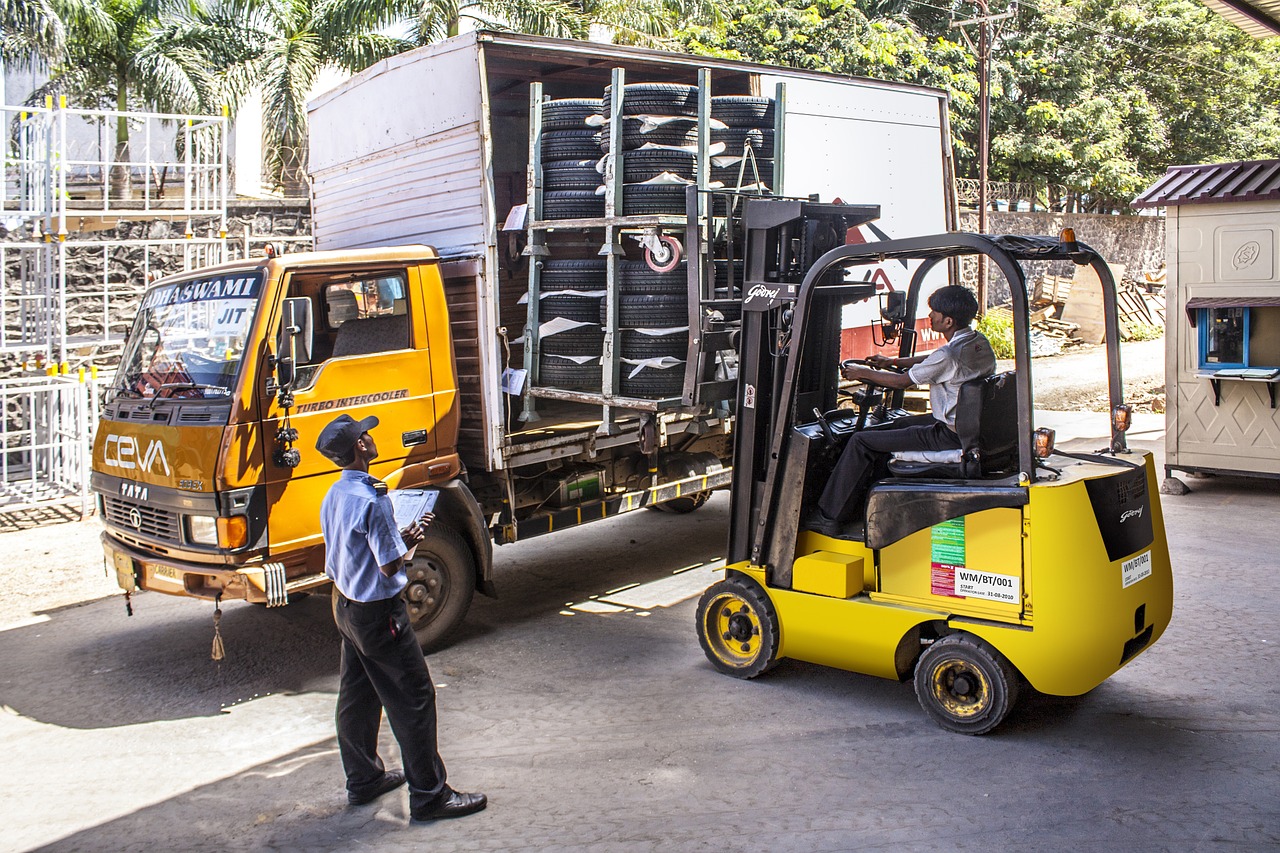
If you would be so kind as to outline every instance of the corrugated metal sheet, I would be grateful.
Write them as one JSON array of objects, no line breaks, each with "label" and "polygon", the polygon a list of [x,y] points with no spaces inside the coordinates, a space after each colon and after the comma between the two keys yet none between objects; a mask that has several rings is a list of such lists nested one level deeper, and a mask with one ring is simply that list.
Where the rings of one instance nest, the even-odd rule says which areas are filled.
[{"label": "corrugated metal sheet", "polygon": [[1178,166],[1170,167],[1164,176],[1131,203],[1134,208],[1144,208],[1212,203],[1255,201],[1280,199],[1280,159],[1259,161],[1247,161],[1219,164]]},{"label": "corrugated metal sheet", "polygon": [[1204,5],[1254,38],[1264,38],[1280,35],[1280,0],[1200,0]]},{"label": "corrugated metal sheet", "polygon": [[314,198],[324,200],[314,208],[314,230],[317,248],[327,250],[423,243],[436,247],[443,256],[482,254],[488,241],[485,220],[485,187],[479,122],[473,122],[446,132],[428,135],[312,175]]}]

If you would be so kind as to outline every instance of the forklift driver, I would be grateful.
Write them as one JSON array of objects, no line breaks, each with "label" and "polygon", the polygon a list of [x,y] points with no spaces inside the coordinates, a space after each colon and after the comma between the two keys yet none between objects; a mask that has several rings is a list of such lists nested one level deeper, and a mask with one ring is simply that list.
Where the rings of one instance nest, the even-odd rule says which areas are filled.
[{"label": "forklift driver", "polygon": [[902,389],[926,383],[930,385],[930,413],[899,418],[883,426],[857,432],[849,439],[818,501],[818,507],[807,527],[824,535],[839,536],[845,524],[861,517],[870,484],[885,475],[889,453],[900,451],[941,451],[961,449],[961,442],[955,430],[955,411],[960,387],[964,382],[993,375],[997,361],[988,339],[969,326],[979,310],[975,296],[963,286],[949,285],[936,290],[928,299],[930,328],[947,339],[943,346],[926,355],[896,358],[874,355],[866,360],[871,367],[853,364],[842,369],[845,379],[865,381],[888,389]]}]

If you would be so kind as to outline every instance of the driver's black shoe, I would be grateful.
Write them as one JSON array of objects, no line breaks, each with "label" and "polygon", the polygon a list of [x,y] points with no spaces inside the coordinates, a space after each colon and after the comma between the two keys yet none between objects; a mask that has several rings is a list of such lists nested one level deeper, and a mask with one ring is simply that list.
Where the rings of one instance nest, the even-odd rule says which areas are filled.
[{"label": "driver's black shoe", "polygon": [[819,509],[815,509],[809,516],[803,528],[826,536],[836,538],[842,537],[843,525],[839,520],[828,516]]}]

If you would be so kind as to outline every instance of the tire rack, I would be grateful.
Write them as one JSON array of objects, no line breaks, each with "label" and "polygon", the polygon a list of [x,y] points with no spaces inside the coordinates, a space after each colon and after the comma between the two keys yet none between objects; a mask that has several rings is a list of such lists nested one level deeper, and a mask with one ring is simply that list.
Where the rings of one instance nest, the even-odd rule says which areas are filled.
[{"label": "tire rack", "polygon": [[[716,351],[728,348],[729,329],[704,329],[704,307],[722,307],[727,300],[715,300],[714,283],[708,267],[701,262],[712,228],[707,190],[710,174],[711,73],[707,68],[698,71],[697,182],[688,189],[685,214],[654,214],[630,216],[621,211],[624,176],[622,134],[626,71],[619,67],[612,70],[609,125],[610,147],[604,171],[605,218],[547,220],[543,218],[542,110],[544,85],[538,81],[530,85],[530,133],[525,255],[530,258],[528,278],[528,310],[524,336],[525,383],[519,420],[526,423],[538,422],[537,399],[555,399],[602,406],[601,434],[617,433],[616,410],[653,412],[694,407],[733,398],[737,380],[708,381],[713,370]],[[618,259],[624,255],[621,239],[624,232],[660,233],[664,231],[683,231],[689,281],[689,339],[683,396],[660,400],[619,397],[614,390],[620,387]],[[600,394],[539,387],[540,260],[551,257],[546,235],[556,230],[603,230],[604,238],[599,254],[606,258],[606,317],[602,358],[602,389]],[[773,190],[777,191],[783,179],[785,84],[777,83],[775,96]]]}]

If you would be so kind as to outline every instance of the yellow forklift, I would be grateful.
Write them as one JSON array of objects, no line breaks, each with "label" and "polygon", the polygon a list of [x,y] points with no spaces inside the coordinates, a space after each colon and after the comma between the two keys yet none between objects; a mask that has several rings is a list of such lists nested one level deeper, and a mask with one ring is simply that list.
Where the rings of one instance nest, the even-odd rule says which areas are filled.
[{"label": "yellow forklift", "polygon": [[[1094,688],[1160,638],[1172,615],[1172,576],[1152,455],[1130,451],[1125,440],[1131,409],[1123,403],[1114,281],[1103,258],[1067,231],[1060,238],[946,234],[836,247],[799,272],[788,254],[798,240],[776,239],[774,200],[752,200],[746,210],[748,240],[727,577],[704,592],[695,613],[699,640],[711,664],[727,675],[753,679],[785,657],[903,681],[912,677],[921,707],[944,729],[967,734],[987,734],[1005,719],[1025,685],[1051,695],[1078,696]],[[803,528],[845,442],[859,430],[885,428],[904,415],[902,391],[863,386],[846,401],[839,386],[841,319],[850,306],[874,297],[873,266],[899,263],[912,272],[908,290],[881,298],[881,323],[904,357],[915,354],[914,319],[924,294],[958,272],[957,259],[980,256],[1006,278],[1012,297],[1016,369],[967,384],[961,390],[956,423],[963,447],[950,459],[895,460],[869,491],[864,518],[831,536]],[[1091,265],[1103,284],[1111,421],[1110,446],[1089,454],[1055,450],[1052,431],[1034,424],[1025,261],[1060,261]],[[828,217],[832,205],[818,205],[817,218]]]}]

